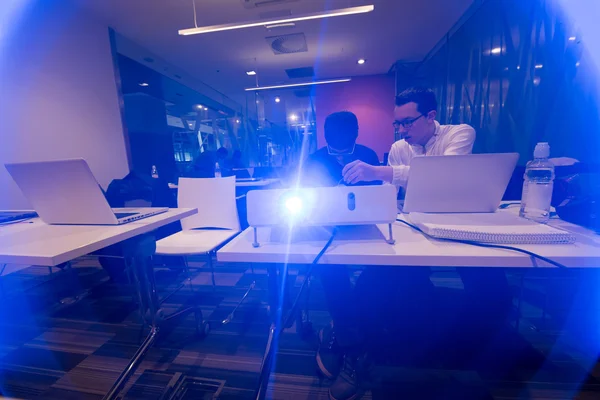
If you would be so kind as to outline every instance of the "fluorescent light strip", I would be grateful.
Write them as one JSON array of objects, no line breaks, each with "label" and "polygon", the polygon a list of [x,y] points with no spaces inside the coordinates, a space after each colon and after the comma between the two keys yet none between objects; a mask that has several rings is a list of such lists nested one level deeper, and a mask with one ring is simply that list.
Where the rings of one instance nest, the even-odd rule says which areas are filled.
[{"label": "fluorescent light strip", "polygon": [[178,31],[179,35],[188,35],[208,33],[222,31],[239,29],[262,26],[269,25],[286,24],[292,22],[302,21],[334,17],[366,13],[370,12],[374,10],[374,5],[364,6],[317,12],[315,13],[301,15],[294,17],[290,17],[282,19],[268,19],[253,21],[245,23],[234,23],[185,29]]},{"label": "fluorescent light strip", "polygon": [[270,25],[266,25],[265,28],[268,29],[280,28],[289,27],[295,27],[296,25],[295,23],[291,22],[289,23],[278,24]]},{"label": "fluorescent light strip", "polygon": [[269,86],[265,86],[246,88],[245,91],[256,91],[276,89],[281,89],[286,88],[297,87],[326,84],[339,83],[351,81],[351,78],[345,78],[341,79],[327,80],[299,83]]}]

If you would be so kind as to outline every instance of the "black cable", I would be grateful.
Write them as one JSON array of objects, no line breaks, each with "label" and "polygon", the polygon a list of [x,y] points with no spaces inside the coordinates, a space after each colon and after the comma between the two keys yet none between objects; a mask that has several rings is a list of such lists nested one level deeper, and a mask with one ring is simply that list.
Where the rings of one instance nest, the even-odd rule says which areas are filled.
[{"label": "black cable", "polygon": [[502,249],[509,250],[525,254],[530,256],[536,258],[560,268],[567,268],[566,266],[550,259],[530,251],[515,247],[504,245],[502,245],[472,241],[456,239],[435,237],[425,232],[419,227],[408,222],[400,219],[395,220],[404,224],[419,232],[425,236],[432,239],[436,240],[443,241],[466,244],[479,247],[490,248]]},{"label": "black cable", "polygon": [[300,298],[303,293],[311,275],[314,267],[318,263],[320,259],[325,253],[328,249],[332,243],[337,232],[337,227],[333,229],[330,237],[325,245],[317,255],[313,261],[310,267],[306,273],[306,276],[293,303],[289,313],[288,318],[285,322],[284,326],[288,326],[290,324],[296,313]]},{"label": "black cable", "polygon": [[312,263],[312,265],[318,264],[318,263],[320,259],[325,253],[328,249],[333,241],[335,236],[337,232],[337,227],[335,227],[332,232],[330,237],[325,245],[315,258]]}]

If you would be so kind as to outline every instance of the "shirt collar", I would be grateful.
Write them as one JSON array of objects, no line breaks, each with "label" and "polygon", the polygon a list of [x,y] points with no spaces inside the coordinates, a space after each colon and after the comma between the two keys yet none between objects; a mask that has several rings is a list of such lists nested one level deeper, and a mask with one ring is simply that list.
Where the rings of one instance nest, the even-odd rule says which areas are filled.
[{"label": "shirt collar", "polygon": [[437,139],[439,135],[440,131],[440,126],[439,122],[434,120],[435,129],[433,135],[424,146],[418,145],[412,145],[413,150],[419,155],[426,154],[429,149],[431,149],[431,148]]}]

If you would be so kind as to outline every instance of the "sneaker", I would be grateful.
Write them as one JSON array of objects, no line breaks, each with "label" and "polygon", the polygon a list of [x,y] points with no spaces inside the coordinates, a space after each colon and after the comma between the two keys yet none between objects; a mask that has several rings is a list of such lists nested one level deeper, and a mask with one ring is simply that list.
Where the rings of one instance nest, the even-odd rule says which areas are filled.
[{"label": "sneaker", "polygon": [[329,396],[331,400],[356,400],[362,395],[360,385],[360,379],[366,379],[369,375],[368,369],[370,365],[365,354],[358,357],[348,356],[344,357],[343,365],[339,374],[330,387],[329,392]]},{"label": "sneaker", "polygon": [[343,356],[336,341],[335,332],[332,326],[328,326],[320,330],[319,335],[320,343],[317,351],[316,358],[317,365],[320,372],[329,379],[335,379],[339,374],[342,362]]}]

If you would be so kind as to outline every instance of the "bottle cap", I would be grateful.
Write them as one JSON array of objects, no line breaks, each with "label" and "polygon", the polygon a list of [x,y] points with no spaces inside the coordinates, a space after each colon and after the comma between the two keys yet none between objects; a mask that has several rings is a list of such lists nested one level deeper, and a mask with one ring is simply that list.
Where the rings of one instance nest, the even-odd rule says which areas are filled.
[{"label": "bottle cap", "polygon": [[548,143],[546,142],[541,142],[536,145],[534,152],[534,158],[548,158],[550,154],[550,147]]}]

